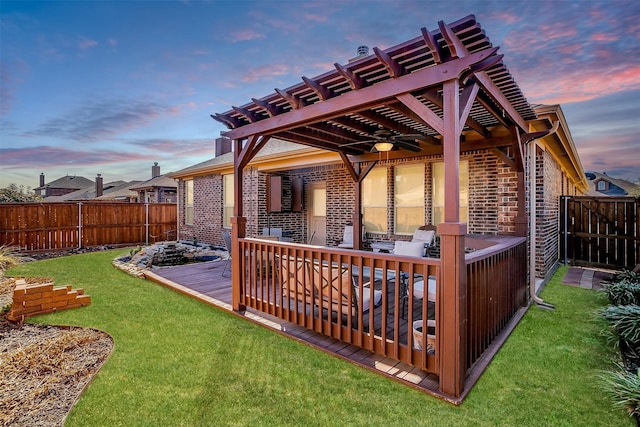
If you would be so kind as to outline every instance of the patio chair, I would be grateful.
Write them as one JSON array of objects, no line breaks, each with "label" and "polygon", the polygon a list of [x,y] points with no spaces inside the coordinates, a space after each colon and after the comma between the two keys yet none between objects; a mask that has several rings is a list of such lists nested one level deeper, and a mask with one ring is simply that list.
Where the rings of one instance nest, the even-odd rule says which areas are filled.
[{"label": "patio chair", "polygon": [[[313,264],[312,269],[314,291],[314,299],[316,307],[322,307],[341,314],[351,316],[357,316],[359,307],[362,307],[363,313],[369,312],[372,306],[370,283],[363,284],[363,294],[362,301],[359,300],[360,295],[360,290],[350,274],[348,268],[332,265],[332,266]],[[373,306],[376,307],[380,305],[382,301],[382,292],[378,290],[373,290]],[[351,287],[351,297],[349,297],[349,287]]]},{"label": "patio chair", "polygon": [[222,234],[225,244],[226,248],[228,252],[228,257],[222,272],[223,277],[226,271],[230,266],[232,258],[231,256],[232,252],[231,247],[231,236],[229,231],[223,231]]},{"label": "patio chair", "polygon": [[[338,244],[338,248],[353,249],[354,241],[353,225],[346,225],[344,229],[342,243]],[[365,241],[366,231],[364,225],[362,228],[362,240]]]},{"label": "patio chair", "polygon": [[423,251],[423,256],[428,256],[429,250],[433,245],[435,238],[436,230],[437,230],[436,226],[430,225],[425,225],[418,228],[414,233],[412,237],[412,242],[422,242],[424,246]]}]

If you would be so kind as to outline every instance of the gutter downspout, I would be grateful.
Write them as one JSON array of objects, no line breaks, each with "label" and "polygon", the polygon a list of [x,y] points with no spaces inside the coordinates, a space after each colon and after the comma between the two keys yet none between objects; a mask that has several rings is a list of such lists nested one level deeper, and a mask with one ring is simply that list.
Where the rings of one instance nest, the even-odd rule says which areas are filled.
[{"label": "gutter downspout", "polygon": [[536,207],[536,151],[537,144],[535,140],[551,135],[556,132],[559,126],[559,122],[555,122],[550,130],[538,133],[530,134],[532,137],[525,141],[525,144],[529,144],[529,212],[530,224],[529,228],[530,232],[529,245],[530,260],[529,267],[529,276],[530,298],[537,305],[542,308],[554,310],[555,306],[544,301],[536,294],[535,256],[536,254],[536,230],[537,226]]}]

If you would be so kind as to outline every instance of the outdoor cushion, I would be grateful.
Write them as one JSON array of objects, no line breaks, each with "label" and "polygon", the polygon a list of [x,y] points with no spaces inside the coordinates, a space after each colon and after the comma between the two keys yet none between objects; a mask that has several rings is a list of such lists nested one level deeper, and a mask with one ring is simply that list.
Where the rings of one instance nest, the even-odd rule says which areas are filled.
[{"label": "outdoor cushion", "polygon": [[428,247],[432,244],[435,234],[435,230],[423,230],[419,229],[415,231],[415,232],[412,239],[412,242],[423,242],[427,244]]},{"label": "outdoor cushion", "polygon": [[413,256],[418,257],[422,257],[424,254],[424,242],[395,241],[393,253],[397,255]]}]

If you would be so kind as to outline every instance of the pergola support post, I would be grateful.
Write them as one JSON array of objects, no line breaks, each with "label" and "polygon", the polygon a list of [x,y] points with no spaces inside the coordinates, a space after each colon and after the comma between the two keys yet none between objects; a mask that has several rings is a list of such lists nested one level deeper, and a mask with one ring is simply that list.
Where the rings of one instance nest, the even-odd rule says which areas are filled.
[{"label": "pergola support post", "polygon": [[437,331],[440,336],[439,342],[440,378],[440,390],[444,393],[457,397],[463,393],[467,370],[466,362],[467,344],[467,284],[465,254],[465,237],[467,230],[466,223],[460,222],[460,187],[459,176],[461,123],[460,118],[459,81],[455,79],[443,83],[443,111],[444,115],[443,126],[444,186],[445,193],[444,208],[444,223],[438,224],[438,232],[441,237],[441,281],[437,297],[439,303]]},{"label": "pergola support post", "polygon": [[[242,289],[243,267],[244,260],[241,255],[232,256],[231,268],[232,280],[232,307],[234,311],[243,311],[247,308],[242,302]],[[232,253],[235,254],[241,254],[240,245],[239,238],[244,238],[246,234],[246,225],[247,219],[244,217],[231,217],[232,231],[231,235],[232,239]]]},{"label": "pergola support post", "polygon": [[234,147],[234,215],[231,219],[231,231],[232,261],[231,265],[232,285],[232,309],[235,311],[243,311],[247,308],[242,304],[243,258],[240,246],[239,238],[245,237],[246,233],[246,219],[243,215],[243,175],[244,165],[249,161],[246,154],[242,158],[242,140],[238,139],[233,141]]}]

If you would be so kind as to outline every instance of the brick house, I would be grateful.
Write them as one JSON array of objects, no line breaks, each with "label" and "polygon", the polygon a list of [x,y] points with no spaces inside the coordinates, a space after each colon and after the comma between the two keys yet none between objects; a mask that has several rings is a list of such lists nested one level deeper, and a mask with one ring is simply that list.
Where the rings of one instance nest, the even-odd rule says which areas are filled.
[{"label": "brick house", "polygon": [[152,178],[139,184],[131,187],[131,190],[138,193],[138,199],[140,202],[153,203],[176,203],[177,199],[177,186],[175,180],[166,175],[160,175],[160,167],[156,161],[152,167]]},{"label": "brick house", "polygon": [[93,186],[93,181],[81,176],[70,176],[68,175],[46,183],[44,173],[41,173],[39,179],[39,186],[33,189],[35,193],[45,198],[53,196],[63,196],[67,194]]},{"label": "brick house", "polygon": [[627,196],[636,197],[640,196],[640,185],[627,181],[627,180],[615,178],[604,173],[594,172],[588,172],[586,175],[589,185],[589,189],[588,196],[600,197],[604,196],[611,197],[623,197]]},{"label": "brick house", "polygon": [[[232,146],[232,153],[218,152],[215,158],[169,175],[178,180],[178,237],[222,244],[221,231],[231,230],[232,308],[240,314],[249,307],[301,325],[313,331],[415,367],[437,377],[437,394],[447,399],[458,399],[469,390],[468,377],[490,348],[497,348],[531,302],[544,303],[535,295],[536,277],[543,281],[557,266],[559,196],[583,194],[589,188],[561,107],[529,104],[473,14],[449,23],[440,22],[437,30],[420,29],[420,36],[384,50],[374,48],[374,55],[365,55],[314,78],[302,77],[302,82],[211,117],[230,128],[216,144]],[[384,299],[380,307],[351,306],[355,316],[337,316],[335,303],[294,299],[308,294],[314,299],[321,291],[313,286],[335,280],[337,276],[352,280],[353,288],[340,290],[363,301],[363,288],[376,282]],[[436,225],[440,243],[437,256],[424,257],[368,252],[372,241],[410,240],[417,227],[427,224]],[[414,346],[415,321],[434,321],[433,352],[428,351],[426,335],[421,333],[421,347]],[[282,228],[294,244],[252,239],[272,227]],[[347,224],[353,224],[353,250],[337,248]],[[425,296],[427,279],[435,294],[432,300],[415,302],[414,286],[420,285]],[[275,260],[281,276],[265,274],[255,266],[265,260]],[[408,299],[406,317],[398,309]],[[291,299],[290,287],[301,288]],[[368,287],[369,302],[376,294]],[[327,273],[337,267],[342,273]]]},{"label": "brick house", "polygon": [[[326,186],[326,219],[325,241],[315,237],[311,243],[336,247],[342,239],[345,225],[351,224],[354,205],[354,192],[349,173],[338,155],[286,141],[271,139],[244,172],[243,202],[247,225],[247,236],[259,236],[265,227],[280,228],[296,242],[307,243],[311,236],[309,225],[309,204],[310,188],[318,184]],[[555,270],[559,254],[559,203],[561,195],[579,195],[584,193],[587,185],[577,153],[560,106],[550,106],[536,106],[537,118],[531,121],[531,126],[541,123],[559,121],[560,127],[554,134],[537,141],[536,186],[538,216],[536,243],[536,277],[546,280]],[[225,205],[225,194],[232,191],[233,153],[223,151],[230,148],[229,141],[220,137],[216,141],[217,156],[209,160],[167,175],[178,180],[178,238],[223,245],[221,231],[230,228],[232,202]],[[516,235],[517,187],[517,174],[513,172],[505,152],[495,148],[463,151],[460,158],[463,167],[468,168],[466,189],[468,201],[464,207],[470,234]],[[423,177],[423,224],[434,224],[434,183],[442,185],[434,175],[434,165],[442,164],[442,155],[417,156],[386,161],[383,154],[373,171],[384,171],[386,183],[386,223],[382,229],[372,230],[365,221],[366,234],[363,245],[368,250],[372,241],[389,241],[409,239],[413,230],[395,231],[403,227],[394,218],[395,171],[400,167],[419,167]],[[302,181],[304,200],[302,208],[268,212],[266,198],[269,179],[274,176],[283,177],[286,183]],[[283,198],[288,199],[293,197],[291,185],[284,189]]]}]

